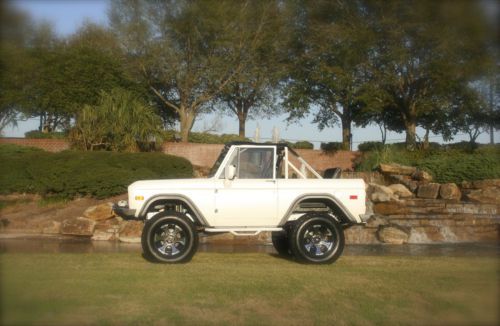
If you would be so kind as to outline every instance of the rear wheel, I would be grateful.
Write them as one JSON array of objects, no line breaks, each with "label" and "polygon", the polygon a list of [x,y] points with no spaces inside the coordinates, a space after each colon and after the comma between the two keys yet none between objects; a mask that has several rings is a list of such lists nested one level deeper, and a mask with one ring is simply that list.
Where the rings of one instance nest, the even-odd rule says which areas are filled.
[{"label": "rear wheel", "polygon": [[290,246],[289,245],[288,236],[286,232],[272,232],[272,242],[274,247],[280,256],[291,256]]},{"label": "rear wheel", "polygon": [[156,215],[146,222],[142,233],[141,242],[144,254],[148,258],[158,262],[167,263],[175,263],[186,262],[190,260],[196,251],[198,246],[198,236],[195,226],[186,215],[176,212],[163,212]]},{"label": "rear wheel", "polygon": [[308,263],[325,264],[333,263],[342,253],[345,241],[342,227],[330,216],[318,215],[305,215],[299,219],[293,228],[290,237],[290,247],[292,252],[300,261]]}]

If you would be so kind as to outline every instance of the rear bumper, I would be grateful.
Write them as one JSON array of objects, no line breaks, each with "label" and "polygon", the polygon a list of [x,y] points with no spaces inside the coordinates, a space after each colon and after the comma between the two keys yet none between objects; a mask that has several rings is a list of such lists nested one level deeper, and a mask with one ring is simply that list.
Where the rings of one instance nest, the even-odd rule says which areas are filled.
[{"label": "rear bumper", "polygon": [[116,214],[126,220],[130,220],[137,219],[135,216],[136,210],[134,209],[130,209],[127,204],[127,206],[119,206],[116,204],[114,204],[112,208],[115,214]]}]

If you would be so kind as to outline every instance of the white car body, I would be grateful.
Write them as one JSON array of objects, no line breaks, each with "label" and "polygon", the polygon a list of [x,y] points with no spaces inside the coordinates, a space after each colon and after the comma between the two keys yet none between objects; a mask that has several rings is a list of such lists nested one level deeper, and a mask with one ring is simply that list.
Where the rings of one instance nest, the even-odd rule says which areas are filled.
[{"label": "white car body", "polygon": [[[286,223],[297,219],[308,210],[326,210],[333,215],[337,214],[344,226],[364,223],[365,205],[366,199],[365,184],[362,179],[324,179],[292,150],[283,144],[266,145],[266,144],[234,143],[226,146],[217,162],[218,168],[210,178],[202,179],[148,180],[135,182],[128,187],[128,207],[114,210],[121,215],[139,219],[148,219],[164,209],[166,205],[184,213],[205,232],[231,232],[238,234],[253,232],[281,230]],[[262,173],[265,177],[244,177],[245,173]],[[245,172],[259,167],[261,162],[270,166],[254,172]],[[292,160],[290,154],[297,155]]]}]

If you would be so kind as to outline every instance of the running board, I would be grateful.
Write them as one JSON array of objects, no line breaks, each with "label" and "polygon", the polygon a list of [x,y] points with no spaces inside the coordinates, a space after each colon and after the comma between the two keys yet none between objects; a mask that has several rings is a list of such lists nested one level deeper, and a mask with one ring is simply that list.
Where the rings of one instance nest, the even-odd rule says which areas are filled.
[{"label": "running board", "polygon": [[262,232],[270,232],[283,231],[283,228],[276,227],[272,228],[271,227],[268,227],[264,228],[205,228],[204,231],[210,233],[217,233],[228,232],[236,236],[255,236],[261,233]]}]

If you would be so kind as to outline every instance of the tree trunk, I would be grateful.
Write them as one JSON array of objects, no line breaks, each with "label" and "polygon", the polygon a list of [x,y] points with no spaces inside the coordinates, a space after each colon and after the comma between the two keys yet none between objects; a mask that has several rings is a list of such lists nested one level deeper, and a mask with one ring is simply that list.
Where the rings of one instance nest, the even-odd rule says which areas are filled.
[{"label": "tree trunk", "polygon": [[416,121],[413,119],[409,119],[405,122],[406,136],[406,148],[411,151],[415,150],[416,148]]},{"label": "tree trunk", "polygon": [[351,148],[351,120],[347,117],[342,117],[341,121],[342,125],[342,149],[346,150],[350,150]]},{"label": "tree trunk", "polygon": [[179,110],[180,128],[181,142],[188,142],[189,140],[189,133],[194,123],[194,115],[185,108],[181,108],[180,112]]},{"label": "tree trunk", "polygon": [[429,138],[430,130],[428,129],[426,129],[426,132],[424,138],[423,149],[426,150],[429,148]]},{"label": "tree trunk", "polygon": [[239,136],[241,137],[245,137],[246,126],[246,122],[247,116],[244,112],[240,112],[238,113],[239,129]]}]

